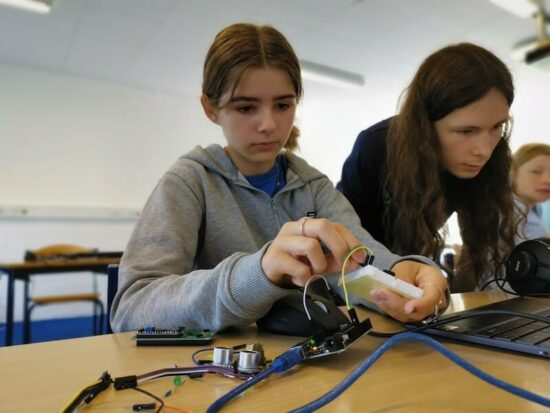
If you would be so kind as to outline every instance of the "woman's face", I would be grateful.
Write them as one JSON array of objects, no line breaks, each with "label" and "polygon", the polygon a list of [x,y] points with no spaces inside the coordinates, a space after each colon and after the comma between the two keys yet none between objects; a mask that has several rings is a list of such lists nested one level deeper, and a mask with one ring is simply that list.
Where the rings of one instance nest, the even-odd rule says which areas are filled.
[{"label": "woman's face", "polygon": [[516,194],[528,205],[532,206],[537,203],[543,202],[550,199],[550,155],[540,155],[533,158],[519,167],[514,181]]},{"label": "woman's face", "polygon": [[227,140],[226,151],[239,170],[246,175],[259,175],[267,172],[273,167],[276,157],[287,141],[294,123],[295,114],[297,103],[297,97],[292,83],[288,74],[281,69],[269,68],[249,68],[242,75],[234,92],[233,96],[226,95],[222,97],[222,108],[213,110],[205,107],[208,117],[214,122],[220,125]]},{"label": "woman's face", "polygon": [[502,137],[504,129],[509,118],[509,106],[504,94],[496,89],[491,89],[487,94],[477,101],[453,111],[443,118],[435,122],[434,126],[439,139],[441,148],[440,161],[444,169],[458,178],[468,179],[476,177],[489,159],[498,143]]}]

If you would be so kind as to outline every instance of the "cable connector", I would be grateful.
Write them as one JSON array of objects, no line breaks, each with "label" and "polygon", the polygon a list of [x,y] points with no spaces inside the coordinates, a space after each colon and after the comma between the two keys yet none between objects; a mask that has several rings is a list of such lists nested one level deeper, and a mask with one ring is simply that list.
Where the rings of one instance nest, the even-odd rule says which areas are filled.
[{"label": "cable connector", "polygon": [[369,254],[366,259],[363,265],[363,266],[372,265],[373,261],[374,263],[375,256],[373,254]]},{"label": "cable connector", "polygon": [[135,411],[151,410],[155,410],[157,406],[155,402],[151,402],[153,403],[147,403],[135,404],[132,406],[132,410]]},{"label": "cable connector", "polygon": [[349,315],[353,325],[357,327],[360,323],[359,319],[355,310],[353,307],[348,309],[348,315]]},{"label": "cable connector", "polygon": [[289,369],[295,365],[303,361],[304,358],[300,347],[293,347],[283,354],[272,361],[271,368],[274,372],[279,373],[283,372]]},{"label": "cable connector", "polygon": [[132,375],[130,376],[126,376],[115,378],[114,382],[114,386],[116,390],[121,390],[134,387],[137,387],[137,377],[136,375]]}]

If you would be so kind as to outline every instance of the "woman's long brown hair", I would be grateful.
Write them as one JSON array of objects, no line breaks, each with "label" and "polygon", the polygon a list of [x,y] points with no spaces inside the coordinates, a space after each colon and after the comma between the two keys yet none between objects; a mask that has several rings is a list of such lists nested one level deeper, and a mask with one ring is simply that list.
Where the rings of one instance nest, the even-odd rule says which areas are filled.
[{"label": "woman's long brown hair", "polygon": [[387,238],[394,241],[390,249],[401,254],[416,253],[437,258],[444,246],[444,240],[439,231],[447,219],[446,206],[448,202],[455,205],[463,244],[453,284],[454,291],[474,290],[480,277],[487,271],[497,271],[513,247],[516,227],[510,178],[511,154],[507,135],[501,139],[489,160],[478,175],[471,179],[459,179],[445,172],[440,162],[440,143],[433,123],[457,109],[466,106],[482,98],[492,89],[500,90],[510,106],[515,98],[512,77],[504,63],[488,50],[469,43],[462,43],[443,48],[431,55],[423,62],[404,95],[399,113],[392,121],[388,135],[387,150],[387,178],[386,185],[392,198],[391,207],[396,218],[389,224]]}]

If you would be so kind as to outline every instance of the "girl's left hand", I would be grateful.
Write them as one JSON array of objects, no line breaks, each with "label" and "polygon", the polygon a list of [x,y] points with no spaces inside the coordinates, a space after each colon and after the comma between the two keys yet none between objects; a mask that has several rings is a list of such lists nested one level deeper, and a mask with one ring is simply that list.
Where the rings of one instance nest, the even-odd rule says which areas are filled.
[{"label": "girl's left hand", "polygon": [[420,321],[434,314],[436,306],[438,313],[442,313],[446,309],[449,304],[446,299],[445,292],[448,287],[448,284],[440,269],[434,266],[410,260],[405,260],[397,263],[390,269],[396,277],[416,286],[423,289],[424,293],[423,297],[419,299],[408,300],[391,291],[384,289],[378,289],[371,292],[371,296],[375,301],[379,308],[394,318],[402,322],[415,322]]}]

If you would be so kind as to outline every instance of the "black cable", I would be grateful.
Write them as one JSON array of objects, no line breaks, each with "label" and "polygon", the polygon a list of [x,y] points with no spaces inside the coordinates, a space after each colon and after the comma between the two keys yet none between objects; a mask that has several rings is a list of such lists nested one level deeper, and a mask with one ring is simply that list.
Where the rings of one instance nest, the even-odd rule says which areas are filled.
[{"label": "black cable", "polygon": [[132,389],[142,393],[150,397],[159,402],[159,405],[156,411],[156,413],[162,412],[161,411],[164,406],[164,401],[159,397],[149,392],[144,390],[137,387],[132,387],[128,386],[121,389],[121,390],[126,389]]},{"label": "black cable", "polygon": [[367,331],[367,335],[374,337],[383,338],[388,338],[392,337],[397,334],[401,333],[408,330],[404,330],[396,332],[380,332],[372,330],[371,329],[368,333]]},{"label": "black cable", "polygon": [[198,366],[200,366],[208,362],[209,361],[203,360],[197,360],[196,357],[199,353],[210,351],[211,353],[213,350],[213,348],[207,348],[205,349],[201,349],[194,352],[191,357],[194,364]]},{"label": "black cable", "polygon": [[498,284],[498,279],[496,276],[490,280],[483,285],[480,289],[480,291],[484,291],[489,285],[496,282],[498,287],[500,288],[500,286]]},{"label": "black cable", "polygon": [[[501,259],[497,265],[495,270],[494,275],[491,280],[487,281],[480,289],[482,292],[486,287],[492,283],[496,283],[497,287],[502,291],[510,295],[518,297],[522,297],[541,298],[550,297],[550,293],[532,293],[528,294],[518,293],[512,290],[505,289],[505,285],[507,281],[506,276],[502,277],[498,277],[498,274],[502,272],[506,273],[506,263],[509,257]],[[502,267],[503,271],[499,270],[500,267]]]},{"label": "black cable", "polygon": [[495,273],[495,275],[494,279],[496,283],[500,290],[508,294],[515,296],[522,296],[514,291],[510,290],[509,290],[505,288],[506,280],[506,278],[498,278]]},{"label": "black cable", "polygon": [[488,286],[493,283],[496,283],[498,288],[502,291],[510,295],[517,297],[543,298],[550,297],[550,293],[532,293],[528,294],[518,293],[512,290],[505,289],[506,278],[500,278],[495,275],[495,277],[484,284],[480,289],[481,292]]}]

